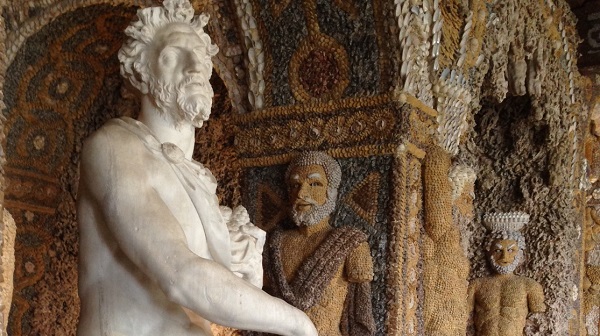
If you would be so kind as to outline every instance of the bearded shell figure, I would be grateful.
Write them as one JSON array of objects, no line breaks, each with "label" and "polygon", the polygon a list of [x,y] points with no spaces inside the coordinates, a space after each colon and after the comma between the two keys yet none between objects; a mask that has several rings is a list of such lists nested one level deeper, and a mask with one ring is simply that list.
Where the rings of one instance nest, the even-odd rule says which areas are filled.
[{"label": "bearded shell figure", "polygon": [[373,335],[375,327],[371,305],[371,289],[370,284],[373,279],[373,264],[367,239],[367,235],[358,229],[347,226],[333,228],[331,215],[335,210],[338,191],[341,180],[341,169],[337,161],[325,153],[313,151],[300,153],[289,165],[286,175],[290,204],[290,216],[295,225],[294,229],[284,230],[278,229],[271,233],[267,241],[265,258],[266,290],[305,312],[312,320],[321,336]]},{"label": "bearded shell figure", "polygon": [[529,220],[529,215],[521,212],[488,214],[484,217],[484,224],[490,232],[490,238],[487,250],[489,261],[496,274],[489,277],[475,279],[469,284],[468,297],[469,311],[473,312],[473,318],[476,336],[515,336],[522,335],[528,313],[545,312],[544,295],[542,286],[534,280],[527,277],[516,275],[513,272],[522,260],[524,251],[526,247],[524,237],[519,231]]}]

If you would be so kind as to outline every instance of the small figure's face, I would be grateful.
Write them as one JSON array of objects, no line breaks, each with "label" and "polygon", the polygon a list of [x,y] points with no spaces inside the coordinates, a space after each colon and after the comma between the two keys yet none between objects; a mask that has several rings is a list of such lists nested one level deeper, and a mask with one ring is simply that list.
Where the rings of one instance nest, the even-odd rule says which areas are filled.
[{"label": "small figure's face", "polygon": [[171,108],[175,106],[182,110],[184,118],[189,119],[196,127],[200,127],[204,121],[208,119],[212,103],[213,92],[209,81],[212,73],[212,66],[211,57],[207,51],[208,45],[194,30],[190,25],[182,23],[171,23],[158,30],[150,46],[150,69],[153,83],[158,93],[153,93],[154,98],[169,100],[164,103]]},{"label": "small figure's face", "polygon": [[496,239],[491,246],[490,256],[496,264],[502,267],[509,267],[514,263],[519,251],[518,243],[516,240],[504,239]]},{"label": "small figure's face", "polygon": [[295,168],[290,172],[288,181],[290,202],[294,210],[299,213],[305,213],[310,211],[317,206],[321,206],[327,202],[327,193],[328,181],[323,167],[319,165],[309,165],[307,166],[300,166]]}]

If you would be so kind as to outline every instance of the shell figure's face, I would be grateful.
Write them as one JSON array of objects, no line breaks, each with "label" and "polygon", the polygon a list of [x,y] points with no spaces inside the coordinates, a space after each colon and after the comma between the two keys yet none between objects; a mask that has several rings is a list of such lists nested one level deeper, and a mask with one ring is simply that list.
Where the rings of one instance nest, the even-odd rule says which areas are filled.
[{"label": "shell figure's face", "polygon": [[516,240],[504,239],[499,239],[494,241],[491,247],[490,254],[490,258],[498,265],[504,267],[508,267],[514,263],[519,251],[518,243]]},{"label": "shell figure's face", "polygon": [[300,166],[293,169],[289,175],[288,186],[289,184],[290,201],[294,210],[300,213],[312,211],[314,207],[323,205],[327,200],[327,192],[328,182],[326,174],[323,167],[319,165],[310,165],[306,166]]}]

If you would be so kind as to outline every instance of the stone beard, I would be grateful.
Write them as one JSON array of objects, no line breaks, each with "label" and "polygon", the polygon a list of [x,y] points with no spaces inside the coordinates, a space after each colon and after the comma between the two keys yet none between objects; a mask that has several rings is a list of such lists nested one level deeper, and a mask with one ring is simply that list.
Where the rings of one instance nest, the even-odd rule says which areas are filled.
[{"label": "stone beard", "polygon": [[514,274],[514,271],[522,260],[526,246],[524,237],[519,231],[528,221],[530,215],[520,212],[513,212],[505,213],[485,214],[484,219],[484,224],[490,232],[486,248],[488,260],[495,274],[472,280],[469,285],[467,300],[468,304],[468,311],[473,313],[473,323],[475,335],[482,336],[523,336],[529,313],[543,313],[546,309],[544,301],[544,290],[541,284],[530,278]]},{"label": "stone beard", "polygon": [[219,51],[204,31],[209,17],[205,15],[194,16],[194,8],[188,0],[164,0],[161,7],[150,7],[138,10],[137,19],[124,31],[129,38],[118,53],[122,73],[139,92],[141,97],[140,112],[137,120],[125,117],[111,120],[87,138],[82,146],[77,211],[80,237],[78,291],[81,304],[77,334],[83,336],[212,336],[210,322],[242,330],[255,330],[288,336],[317,336],[318,332],[308,316],[300,310],[262,291],[262,250],[266,234],[253,225],[243,207],[222,211],[216,195],[217,182],[211,172],[192,158],[195,141],[195,130],[208,120],[211,111],[213,91],[210,82],[212,71],[211,57]]},{"label": "stone beard", "polygon": [[[202,127],[204,121],[208,120],[211,112],[213,92],[212,86],[205,79],[195,76],[191,76],[186,78],[176,86],[159,79],[151,79],[149,82],[149,89],[159,110],[176,112],[179,118],[176,122],[176,126],[180,126],[182,121],[186,120],[190,122],[197,128]],[[195,90],[191,92],[187,92],[187,87],[199,86],[201,90]]]}]

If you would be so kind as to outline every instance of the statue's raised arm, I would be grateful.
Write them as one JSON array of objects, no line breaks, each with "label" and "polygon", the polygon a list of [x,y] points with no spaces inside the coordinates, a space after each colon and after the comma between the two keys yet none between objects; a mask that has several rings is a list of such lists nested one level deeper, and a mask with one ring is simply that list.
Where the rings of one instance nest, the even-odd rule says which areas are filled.
[{"label": "statue's raised arm", "polygon": [[192,159],[195,127],[200,127],[209,117],[213,93],[209,81],[212,71],[211,57],[218,52],[203,29],[209,19],[204,14],[196,18],[188,0],[164,0],[163,6],[138,10],[138,20],[126,29],[129,39],[120,51],[121,72],[141,94],[141,110],[138,120],[123,118],[111,120],[86,140],[82,153],[78,208],[80,239],[79,292],[81,308],[78,336],[211,335],[209,321],[236,328],[261,331],[284,335],[317,335],[316,329],[304,313],[281,300],[268,295],[257,287],[261,283],[260,260],[236,257],[236,249],[262,249],[264,234],[250,224],[243,209],[236,210],[229,229],[219,207],[215,193],[216,181],[210,172]]}]

